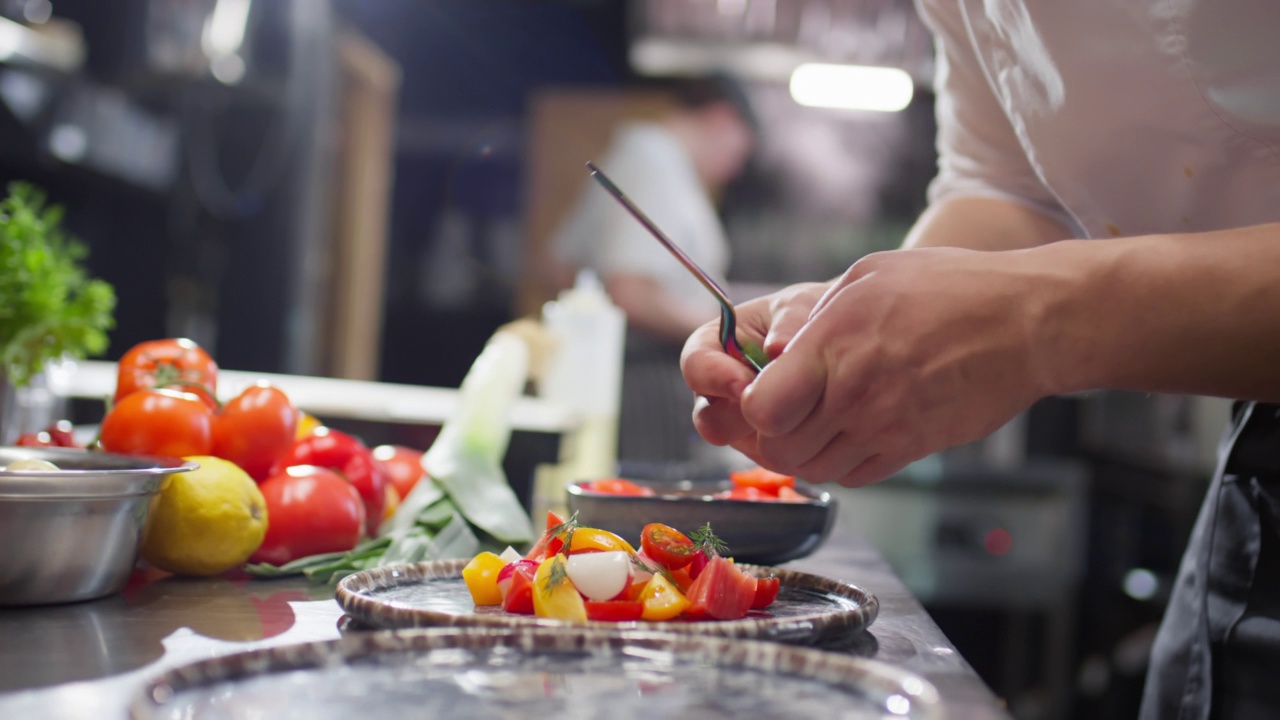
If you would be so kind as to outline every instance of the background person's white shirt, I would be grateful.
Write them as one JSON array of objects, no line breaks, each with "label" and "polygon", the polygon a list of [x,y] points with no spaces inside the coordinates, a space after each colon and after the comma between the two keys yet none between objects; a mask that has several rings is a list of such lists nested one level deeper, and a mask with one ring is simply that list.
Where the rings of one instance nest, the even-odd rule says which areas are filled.
[{"label": "background person's white shirt", "polygon": [[1110,2],[1064,0],[918,0],[918,7],[935,34],[938,51],[937,93],[939,174],[930,187],[930,201],[965,195],[1003,196],[1039,208],[1081,236],[1094,238],[1202,231],[1280,221],[1280,4],[1273,0],[1114,0]]},{"label": "background person's white shirt", "polygon": [[[717,280],[723,281],[729,262],[729,251],[721,223],[685,149],[673,135],[657,123],[635,122],[624,124],[616,131],[607,154],[597,164],[676,244]],[[655,279],[670,295],[694,307],[705,308],[708,320],[718,316],[715,300],[673,256],[593,180],[587,184],[553,242],[553,252],[559,261],[578,267],[590,267],[603,277],[615,272],[644,275]]]}]

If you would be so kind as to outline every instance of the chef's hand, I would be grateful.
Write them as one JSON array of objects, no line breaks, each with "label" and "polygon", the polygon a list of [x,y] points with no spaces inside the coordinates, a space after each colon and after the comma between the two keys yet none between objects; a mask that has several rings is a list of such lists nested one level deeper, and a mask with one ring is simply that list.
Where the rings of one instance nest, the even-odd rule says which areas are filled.
[{"label": "chef's hand", "polygon": [[[857,486],[880,480],[926,454],[984,437],[1051,390],[1034,351],[1045,326],[1040,323],[1066,291],[1054,268],[1040,269],[1026,251],[987,253],[950,249],[923,249],[874,254],[858,262],[828,288],[799,330],[790,316],[775,316],[781,334],[792,336],[784,351],[741,391],[733,414],[723,407],[697,425],[710,442],[727,442],[765,467],[814,480]],[[686,373],[692,383],[711,362],[695,362],[702,346],[692,339],[686,349]],[[748,378],[736,373],[729,384],[694,386],[703,395],[712,390],[732,390]],[[712,413],[715,403],[699,412]]]},{"label": "chef's hand", "polygon": [[[694,423],[700,434],[711,443],[718,445],[733,445],[754,432],[741,415],[739,402],[744,389],[755,379],[755,372],[741,361],[727,354],[719,341],[719,320],[699,327],[687,340],[682,354],[681,365],[686,381],[698,396],[694,411]],[[812,310],[831,283],[805,283],[791,286],[770,295],[743,303],[735,308],[738,322],[738,338],[764,338],[761,344],[769,358],[776,358],[807,320]]]}]

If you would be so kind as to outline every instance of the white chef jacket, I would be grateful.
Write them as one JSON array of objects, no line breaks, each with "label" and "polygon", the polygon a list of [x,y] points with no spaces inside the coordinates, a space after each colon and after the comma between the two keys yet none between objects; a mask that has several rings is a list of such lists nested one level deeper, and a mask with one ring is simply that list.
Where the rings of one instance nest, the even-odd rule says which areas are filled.
[{"label": "white chef jacket", "polygon": [[1202,231],[1280,221],[1280,1],[1260,0],[917,0],[918,9],[936,35],[939,173],[929,189],[931,202],[964,195],[1004,197],[1044,211],[1081,237],[1093,238]]},{"label": "white chef jacket", "polygon": [[[678,139],[662,126],[651,122],[631,122],[621,125],[615,133],[608,150],[598,165],[692,260],[718,280],[723,280],[729,264],[729,250],[720,220],[688,154]],[[573,266],[592,268],[604,277],[615,271],[643,275],[654,278],[667,293],[686,304],[704,309],[708,320],[718,317],[715,301],[696,279],[601,187],[588,181],[569,216],[553,239],[552,251],[558,259]]]}]

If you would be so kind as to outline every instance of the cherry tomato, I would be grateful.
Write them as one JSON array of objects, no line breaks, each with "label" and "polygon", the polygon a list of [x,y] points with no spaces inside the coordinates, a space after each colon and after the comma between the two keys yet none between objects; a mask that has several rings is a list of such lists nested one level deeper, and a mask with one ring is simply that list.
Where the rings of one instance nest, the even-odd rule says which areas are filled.
[{"label": "cherry tomato", "polygon": [[634,496],[652,496],[656,494],[653,489],[625,479],[617,478],[606,478],[590,481],[582,484],[583,489],[598,493],[615,495]]},{"label": "cherry tomato", "polygon": [[373,534],[382,520],[386,501],[386,479],[369,449],[357,439],[345,433],[328,428],[318,428],[314,433],[293,443],[276,464],[276,471],[295,465],[311,465],[333,469],[354,486],[365,504],[368,533]]},{"label": "cherry tomato", "polygon": [[48,434],[53,445],[59,447],[78,447],[73,436],[73,424],[68,420],[63,419],[55,422],[44,430]]},{"label": "cherry tomato", "polygon": [[293,444],[298,418],[298,411],[282,391],[265,383],[259,383],[248,388],[224,406],[214,419],[212,455],[232,461],[257,481],[261,481],[268,477],[273,466]]},{"label": "cherry tomato", "polygon": [[642,550],[646,556],[671,570],[682,568],[692,562],[695,548],[691,540],[678,530],[660,523],[650,523],[642,528],[641,539]]},{"label": "cherry tomato", "polygon": [[747,470],[730,472],[729,476],[734,488],[755,488],[763,493],[776,496],[783,487],[795,489],[795,477],[774,472],[761,467],[757,467]]},{"label": "cherry tomato", "polygon": [[194,394],[165,389],[148,389],[131,393],[113,406],[102,422],[100,428],[100,441],[104,450],[116,453],[161,455],[179,457],[193,455],[209,455],[212,445],[213,411]]},{"label": "cherry tomato", "polygon": [[39,432],[30,432],[21,434],[15,441],[15,445],[21,447],[57,447],[47,431],[41,431]]},{"label": "cherry tomato", "polygon": [[132,347],[118,362],[117,390],[113,400],[117,403],[130,394],[139,390],[160,387],[168,387],[201,393],[211,401],[216,390],[217,365],[209,355],[193,341],[184,338],[147,341]]},{"label": "cherry tomato", "polygon": [[400,499],[404,498],[420,479],[425,476],[425,471],[421,464],[422,451],[399,445],[381,445],[373,449],[373,456],[379,463],[390,484],[394,487]]},{"label": "cherry tomato", "polygon": [[765,609],[773,603],[779,593],[780,587],[780,579],[777,577],[757,578],[755,595],[750,609]]},{"label": "cherry tomato", "polygon": [[266,480],[259,486],[267,505],[268,528],[263,543],[250,558],[249,562],[264,562],[280,565],[308,555],[351,550],[362,537],[365,525],[365,508],[360,496],[353,486],[332,470],[311,466],[295,466]]},{"label": "cherry tomato", "polygon": [[644,603],[639,601],[585,601],[585,606],[588,620],[616,622],[635,621],[641,619],[644,608]]}]

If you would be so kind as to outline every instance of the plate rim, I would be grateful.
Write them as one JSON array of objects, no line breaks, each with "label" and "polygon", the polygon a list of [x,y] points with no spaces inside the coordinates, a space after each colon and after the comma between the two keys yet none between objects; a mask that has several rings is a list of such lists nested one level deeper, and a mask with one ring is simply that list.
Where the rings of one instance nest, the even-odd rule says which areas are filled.
[{"label": "plate rim", "polygon": [[784,586],[823,590],[855,603],[857,607],[777,618],[749,617],[736,620],[693,620],[677,622],[632,621],[627,623],[599,621],[579,623],[521,615],[497,614],[454,614],[423,608],[399,607],[369,597],[366,592],[435,580],[461,578],[461,571],[470,559],[454,559],[390,565],[358,572],[341,579],[335,590],[337,602],[346,614],[377,629],[395,629],[435,627],[506,628],[551,628],[568,633],[591,630],[632,631],[729,638],[759,638],[794,643],[814,643],[829,634],[867,630],[878,617],[879,601],[875,594],[854,584],[796,570],[740,563],[741,568],[757,576],[776,575]]},{"label": "plate rim", "polygon": [[812,680],[865,693],[875,691],[886,697],[903,694],[922,720],[938,720],[945,715],[939,692],[931,682],[917,673],[872,658],[752,639],[642,631],[586,629],[576,633],[563,633],[552,627],[496,628],[434,627],[355,633],[341,638],[256,648],[186,663],[154,674],[133,694],[127,709],[132,720],[153,720],[182,691],[238,679],[311,668],[319,668],[381,653],[426,652],[463,647],[478,649],[509,647],[528,653],[612,651],[621,654],[628,648],[658,649],[685,657],[694,652],[723,668],[743,668]]}]

